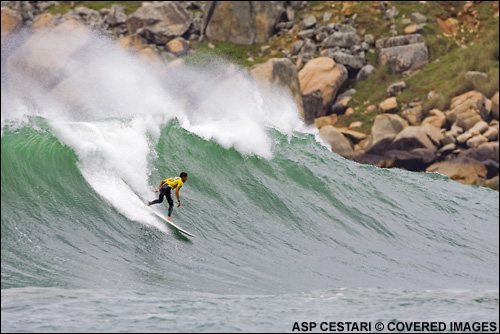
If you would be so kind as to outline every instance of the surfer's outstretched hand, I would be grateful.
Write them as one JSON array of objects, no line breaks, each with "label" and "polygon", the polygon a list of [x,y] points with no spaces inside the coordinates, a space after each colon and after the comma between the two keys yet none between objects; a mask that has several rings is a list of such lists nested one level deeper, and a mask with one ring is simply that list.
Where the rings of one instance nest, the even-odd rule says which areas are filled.
[{"label": "surfer's outstretched hand", "polygon": [[154,189],[151,191],[155,193],[159,191]]}]

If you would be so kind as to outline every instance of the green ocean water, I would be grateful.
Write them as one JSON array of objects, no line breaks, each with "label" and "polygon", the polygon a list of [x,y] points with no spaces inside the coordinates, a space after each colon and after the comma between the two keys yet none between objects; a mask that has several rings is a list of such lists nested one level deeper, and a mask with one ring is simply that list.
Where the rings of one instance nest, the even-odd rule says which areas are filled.
[{"label": "green ocean water", "polygon": [[[274,158],[268,159],[245,155],[187,132],[174,119],[163,128],[156,146],[157,156],[151,158],[152,169],[147,179],[151,189],[161,179],[186,169],[190,176],[181,192],[182,206],[174,210],[173,221],[197,236],[188,238],[168,228],[152,215],[136,195],[141,190],[112,178],[104,191],[117,205],[101,195],[86,180],[87,170],[71,148],[60,143],[43,121],[38,120],[39,129],[25,128],[6,132],[2,138],[2,331],[275,331],[291,331],[294,321],[347,320],[371,321],[395,318],[421,320],[460,320],[467,314],[471,320],[498,321],[498,194],[487,189],[464,186],[434,174],[419,174],[359,165],[333,154],[317,143],[312,135],[297,133],[290,138],[272,129]],[[166,212],[167,204],[163,203],[158,209]],[[143,196],[153,200],[154,193]]]},{"label": "green ocean water", "polygon": [[[498,322],[499,300],[499,193],[489,189],[466,186],[439,175],[378,168],[349,161],[331,152],[300,120],[294,102],[279,89],[262,88],[234,66],[222,61],[203,68],[174,68],[159,72],[100,38],[63,71],[84,104],[56,90],[47,91],[34,84],[30,73],[6,74],[2,64],[1,209],[1,332],[291,332],[295,322],[390,321],[443,321]],[[151,191],[164,178],[178,175],[182,170],[190,174],[181,191],[181,208],[175,208],[171,219],[197,237],[187,237],[166,226],[144,203],[156,197]],[[166,201],[154,208],[165,215],[168,206]]]}]

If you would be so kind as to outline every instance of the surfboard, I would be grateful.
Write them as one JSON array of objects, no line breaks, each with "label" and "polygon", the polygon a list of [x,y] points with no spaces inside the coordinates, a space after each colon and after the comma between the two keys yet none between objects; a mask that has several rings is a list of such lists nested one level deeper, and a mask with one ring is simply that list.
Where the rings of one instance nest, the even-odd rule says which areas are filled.
[{"label": "surfboard", "polygon": [[190,233],[176,225],[172,222],[168,220],[164,217],[154,210],[152,210],[158,217],[162,219],[170,225],[174,227],[176,229],[183,233],[192,237],[196,237],[194,235]]}]

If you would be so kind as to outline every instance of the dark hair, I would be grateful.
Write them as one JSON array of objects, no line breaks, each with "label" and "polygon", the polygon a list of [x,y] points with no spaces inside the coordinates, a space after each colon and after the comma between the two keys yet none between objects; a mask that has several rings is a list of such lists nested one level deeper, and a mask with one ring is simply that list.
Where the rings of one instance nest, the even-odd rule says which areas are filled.
[{"label": "dark hair", "polygon": [[181,179],[183,177],[187,177],[188,176],[187,173],[183,172],[181,172],[180,175]]}]

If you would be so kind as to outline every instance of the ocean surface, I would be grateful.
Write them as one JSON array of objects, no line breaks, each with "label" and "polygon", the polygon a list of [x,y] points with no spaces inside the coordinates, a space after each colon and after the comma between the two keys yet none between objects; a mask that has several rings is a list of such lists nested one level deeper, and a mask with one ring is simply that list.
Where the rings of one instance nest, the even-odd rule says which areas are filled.
[{"label": "ocean surface", "polygon": [[[334,154],[300,120],[292,99],[279,89],[262,86],[237,67],[220,58],[159,70],[101,37],[94,37],[74,62],[60,63],[71,90],[43,88],[29,71],[7,71],[6,56],[14,56],[23,49],[2,50],[1,227],[1,332],[292,332],[296,323],[309,322],[402,322],[499,322],[499,194],[493,190],[463,185],[437,174],[412,172],[361,165]],[[182,207],[173,209],[172,221],[196,236],[188,237],[164,224],[144,203],[156,197],[151,191],[162,180],[185,171],[189,176],[180,193]],[[169,205],[165,202],[154,207],[165,215]],[[59,59],[54,47],[48,55]],[[63,48],[64,39],[52,42]]]}]

